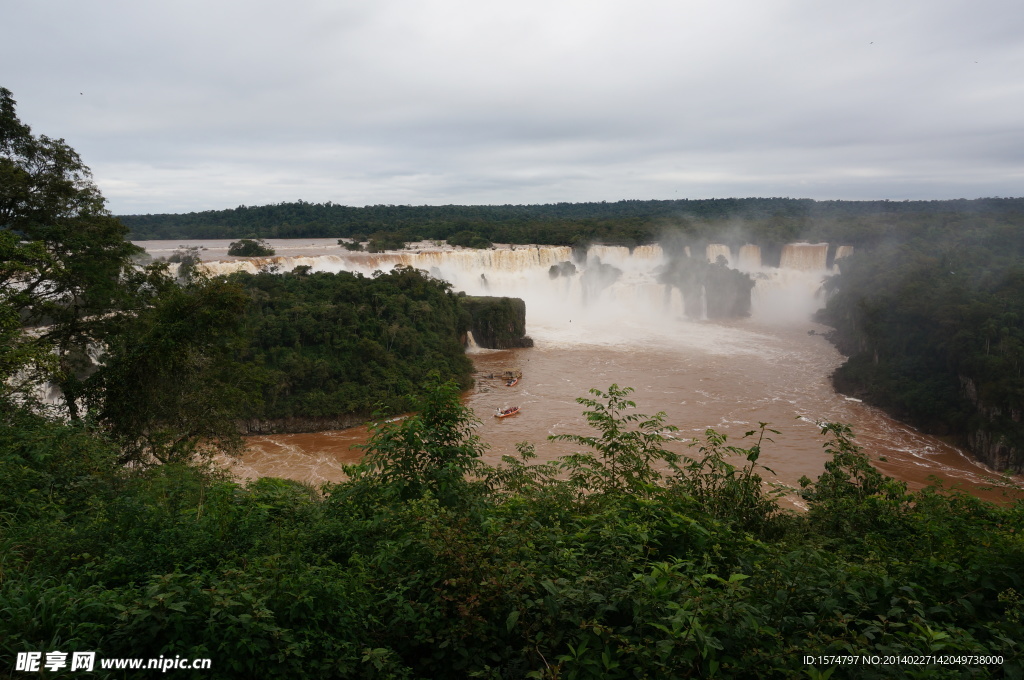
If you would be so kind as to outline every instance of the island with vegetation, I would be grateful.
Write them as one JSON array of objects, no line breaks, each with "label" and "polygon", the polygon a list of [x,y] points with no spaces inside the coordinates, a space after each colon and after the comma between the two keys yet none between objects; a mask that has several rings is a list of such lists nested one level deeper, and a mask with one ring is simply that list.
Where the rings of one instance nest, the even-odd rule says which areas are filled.
[{"label": "island with vegetation", "polygon": [[242,315],[235,361],[260,374],[260,388],[252,397],[260,406],[246,414],[246,432],[312,431],[364,423],[376,410],[388,416],[411,409],[410,396],[418,393],[426,376],[432,373],[455,382],[464,389],[470,386],[472,366],[463,349],[463,339],[469,326],[466,312],[448,284],[411,268],[401,267],[370,277],[349,273],[311,273],[303,269],[281,274],[232,274],[227,280],[243,289],[249,301]]},{"label": "island with vegetation", "polygon": [[275,250],[267,245],[263,239],[248,238],[244,238],[230,243],[228,251],[228,256],[247,257],[255,257],[272,256],[275,254]]}]

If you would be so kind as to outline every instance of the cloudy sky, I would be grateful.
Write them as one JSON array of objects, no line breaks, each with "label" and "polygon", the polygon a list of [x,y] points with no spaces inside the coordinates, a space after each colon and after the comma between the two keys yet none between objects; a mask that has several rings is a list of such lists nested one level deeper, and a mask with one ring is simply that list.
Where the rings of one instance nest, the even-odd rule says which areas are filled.
[{"label": "cloudy sky", "polygon": [[37,133],[64,138],[81,153],[115,214],[191,211],[299,200],[348,204],[478,204],[758,196],[860,199],[917,199],[1024,195],[1024,5],[1013,1],[641,0],[180,0],[157,3],[134,0],[5,0],[0,45],[0,85],[13,91],[20,117]]}]

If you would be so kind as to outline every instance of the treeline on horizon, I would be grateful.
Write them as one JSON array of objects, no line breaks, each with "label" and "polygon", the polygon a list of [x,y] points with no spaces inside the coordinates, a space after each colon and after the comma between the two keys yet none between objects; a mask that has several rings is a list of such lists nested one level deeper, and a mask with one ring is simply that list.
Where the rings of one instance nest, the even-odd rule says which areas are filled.
[{"label": "treeline on horizon", "polygon": [[347,238],[355,236],[394,235],[407,242],[428,239],[442,240],[463,232],[475,233],[494,243],[557,245],[580,245],[595,242],[630,246],[656,242],[667,232],[681,232],[695,239],[734,241],[736,246],[748,241],[771,247],[801,239],[863,245],[900,233],[901,225],[914,224],[925,218],[944,220],[983,216],[995,220],[1011,219],[1024,222],[1024,198],[996,198],[920,201],[821,201],[785,198],[731,198],[698,200],[626,200],[614,202],[563,203],[532,205],[422,206],[382,205],[359,207],[301,201],[181,214],[126,215],[118,217],[129,229],[132,240],[271,238]]}]

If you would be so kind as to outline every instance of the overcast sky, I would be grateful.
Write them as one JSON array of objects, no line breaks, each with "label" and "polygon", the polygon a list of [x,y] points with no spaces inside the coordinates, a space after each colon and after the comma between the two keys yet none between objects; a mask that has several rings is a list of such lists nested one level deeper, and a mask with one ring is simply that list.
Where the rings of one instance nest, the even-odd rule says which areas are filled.
[{"label": "overcast sky", "polygon": [[918,199],[1024,195],[1024,4],[1013,1],[643,0],[177,0],[157,3],[135,0],[5,0],[0,48],[0,85],[13,91],[20,118],[37,133],[63,138],[82,154],[115,214],[181,212],[299,200],[348,204],[485,204],[755,196],[861,199]]}]

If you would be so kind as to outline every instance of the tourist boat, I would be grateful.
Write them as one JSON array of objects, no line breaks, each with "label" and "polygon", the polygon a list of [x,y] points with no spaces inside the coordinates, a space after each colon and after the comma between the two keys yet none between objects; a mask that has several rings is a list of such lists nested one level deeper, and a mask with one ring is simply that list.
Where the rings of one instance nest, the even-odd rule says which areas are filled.
[{"label": "tourist boat", "polygon": [[494,417],[503,418],[514,415],[521,410],[519,406],[508,408],[503,410],[499,409],[495,412]]}]

